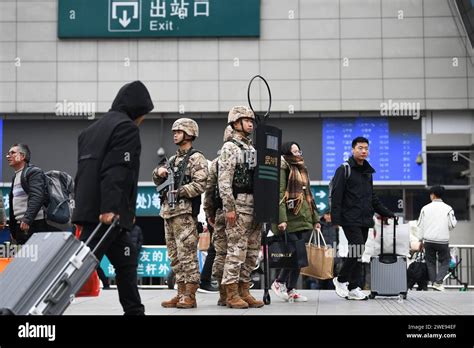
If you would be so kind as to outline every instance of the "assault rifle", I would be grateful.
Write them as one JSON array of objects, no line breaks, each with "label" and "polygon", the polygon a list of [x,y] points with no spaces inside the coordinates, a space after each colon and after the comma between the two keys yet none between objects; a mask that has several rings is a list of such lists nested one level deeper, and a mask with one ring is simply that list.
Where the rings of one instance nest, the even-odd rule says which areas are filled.
[{"label": "assault rifle", "polygon": [[166,158],[167,169],[168,171],[168,175],[166,179],[162,184],[157,187],[157,192],[161,192],[163,189],[168,188],[166,195],[167,195],[167,199],[170,209],[175,209],[177,201],[177,193],[175,190],[174,172],[169,163],[168,159]]}]

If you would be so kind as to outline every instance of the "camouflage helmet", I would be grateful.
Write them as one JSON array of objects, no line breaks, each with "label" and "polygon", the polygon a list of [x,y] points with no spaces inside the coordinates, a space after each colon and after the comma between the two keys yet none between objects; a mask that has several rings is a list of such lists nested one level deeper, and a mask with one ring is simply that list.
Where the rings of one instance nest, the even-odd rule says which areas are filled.
[{"label": "camouflage helmet", "polygon": [[232,124],[232,123],[237,121],[242,118],[249,118],[255,120],[255,116],[253,112],[249,107],[243,106],[234,106],[230,111],[228,115],[228,124]]},{"label": "camouflage helmet", "polygon": [[198,125],[194,120],[187,118],[180,118],[173,123],[172,127],[172,131],[182,131],[186,133],[187,135],[196,137],[196,139],[199,135],[199,129]]}]

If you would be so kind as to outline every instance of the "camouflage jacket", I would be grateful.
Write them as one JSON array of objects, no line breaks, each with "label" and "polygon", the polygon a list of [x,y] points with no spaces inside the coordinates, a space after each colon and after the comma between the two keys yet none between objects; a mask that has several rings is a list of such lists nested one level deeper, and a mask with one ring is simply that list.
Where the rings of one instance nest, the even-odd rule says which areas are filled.
[{"label": "camouflage jacket", "polygon": [[[222,148],[218,163],[218,184],[220,196],[223,202],[223,211],[226,212],[236,211],[238,213],[253,214],[253,207],[254,203],[253,198],[253,194],[239,193],[236,198],[234,198],[233,191],[233,183],[234,175],[237,164],[244,162],[242,151],[240,147],[231,141],[224,143]],[[232,138],[243,143],[244,145],[243,149],[254,149],[251,140],[236,132]]]},{"label": "camouflage jacket", "polygon": [[217,184],[217,168],[218,158],[215,158],[211,163],[209,169],[209,173],[207,181],[206,189],[204,195],[203,209],[207,217],[205,218],[214,217],[216,208],[214,200],[215,188]]},{"label": "camouflage jacket", "polygon": [[[199,151],[190,156],[185,172],[185,175],[191,177],[191,182],[181,186],[178,192],[177,204],[175,209],[170,209],[167,201],[163,200],[161,203],[161,207],[160,216],[165,219],[188,213],[192,214],[192,204],[190,199],[202,194],[205,191],[208,174],[208,164],[206,159]],[[175,156],[173,170],[176,171],[180,163],[182,162],[188,151],[182,151],[178,149]],[[157,186],[164,182],[167,178],[162,178],[156,175],[158,167],[154,169],[152,177],[154,182]],[[175,183],[176,186],[179,183]]]}]

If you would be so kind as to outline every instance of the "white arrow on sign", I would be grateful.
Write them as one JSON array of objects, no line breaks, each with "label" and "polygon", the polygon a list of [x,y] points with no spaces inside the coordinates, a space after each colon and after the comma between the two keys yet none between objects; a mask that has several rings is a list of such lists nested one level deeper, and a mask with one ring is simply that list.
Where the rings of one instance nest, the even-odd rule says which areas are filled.
[{"label": "white arrow on sign", "polygon": [[125,9],[123,12],[122,18],[119,19],[119,23],[125,28],[130,24],[131,20],[132,19],[127,17],[127,12]]},{"label": "white arrow on sign", "polygon": [[315,193],[315,195],[322,199],[326,196],[326,195],[325,191],[321,190],[319,192]]},{"label": "white arrow on sign", "polygon": [[325,209],[326,208],[326,204],[322,202],[321,202],[315,206],[319,209],[317,210],[320,210],[321,211]]},{"label": "white arrow on sign", "polygon": [[115,19],[119,19],[119,23],[125,28],[130,24],[131,20],[128,16],[127,10],[122,10],[122,18],[118,18],[117,11],[118,11],[118,7],[133,7],[133,11],[132,18],[134,19],[138,19],[138,14],[139,16],[138,10],[139,10],[137,1],[121,2],[114,2],[113,0],[112,5],[112,18]]}]

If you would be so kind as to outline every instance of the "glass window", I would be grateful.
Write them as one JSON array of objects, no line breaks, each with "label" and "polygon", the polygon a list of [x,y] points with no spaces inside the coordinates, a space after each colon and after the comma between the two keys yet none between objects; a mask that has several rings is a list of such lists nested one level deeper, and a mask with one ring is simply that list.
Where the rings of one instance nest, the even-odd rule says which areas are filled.
[{"label": "glass window", "polygon": [[[469,220],[469,189],[456,189],[452,190],[448,188],[445,192],[444,202],[453,208],[457,220]],[[406,189],[406,209],[405,216],[406,220],[414,220],[418,219],[420,212],[424,205],[431,203],[427,189]]]},{"label": "glass window", "polygon": [[406,189],[405,196],[405,220],[417,220],[420,212],[423,206],[431,202],[429,197],[428,190],[424,188],[419,189]]},{"label": "glass window", "polygon": [[[427,158],[427,179],[429,186],[436,185],[469,185],[469,179],[470,173],[469,166],[470,164],[468,160],[459,156],[457,157],[457,161],[453,160],[453,153],[430,153],[428,149]],[[469,158],[469,152],[464,152],[460,151],[459,153]]]},{"label": "glass window", "polygon": [[403,189],[394,189],[374,188],[374,190],[381,202],[389,209],[395,213],[403,213]]}]

